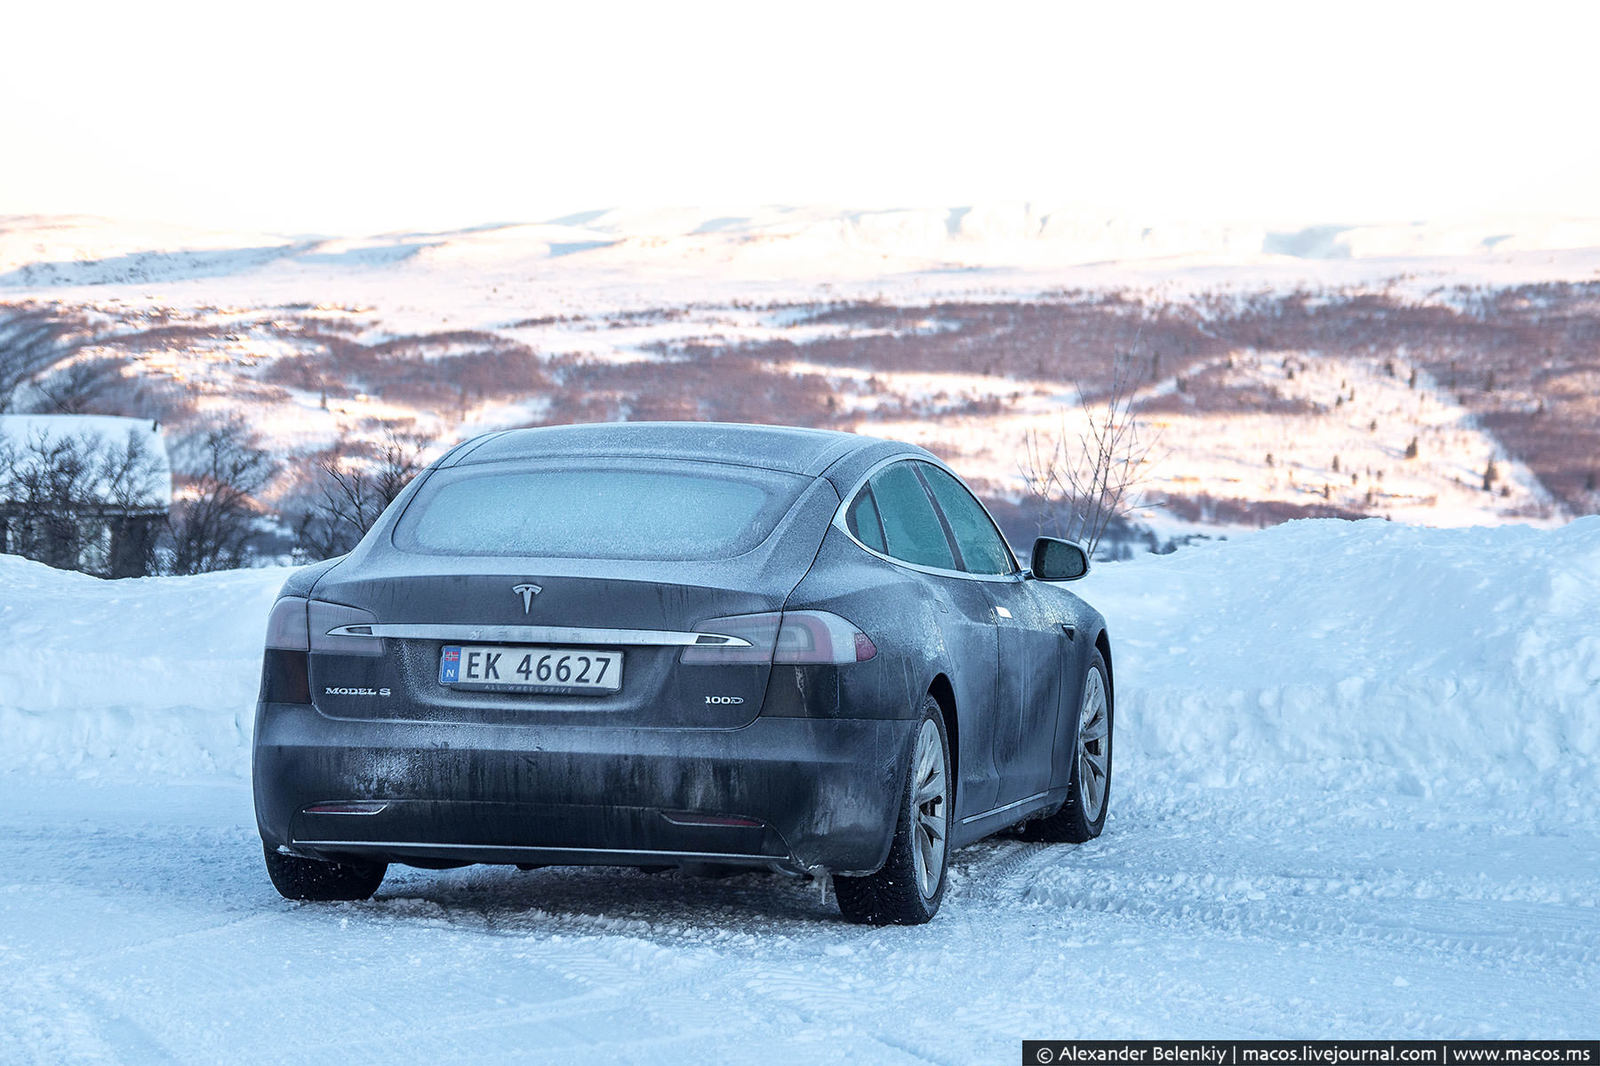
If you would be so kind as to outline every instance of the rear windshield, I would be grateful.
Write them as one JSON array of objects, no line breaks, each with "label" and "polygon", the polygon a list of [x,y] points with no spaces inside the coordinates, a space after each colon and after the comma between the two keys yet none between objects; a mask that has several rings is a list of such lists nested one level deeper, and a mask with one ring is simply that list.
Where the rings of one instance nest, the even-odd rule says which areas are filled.
[{"label": "rear windshield", "polygon": [[652,560],[698,560],[726,558],[744,553],[765,540],[812,479],[790,474],[717,464],[665,462],[595,463],[541,467],[527,463],[468,466],[432,473],[395,527],[393,541],[401,550],[438,555],[546,556]]}]

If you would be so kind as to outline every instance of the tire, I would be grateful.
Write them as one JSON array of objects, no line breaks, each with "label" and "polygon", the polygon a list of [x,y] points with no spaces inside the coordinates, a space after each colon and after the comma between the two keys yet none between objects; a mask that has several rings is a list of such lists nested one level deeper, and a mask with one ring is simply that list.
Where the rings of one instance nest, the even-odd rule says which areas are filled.
[{"label": "tire", "polygon": [[1075,737],[1067,800],[1054,814],[1025,823],[1018,833],[1025,840],[1062,843],[1082,843],[1098,837],[1103,829],[1109,804],[1111,776],[1114,711],[1112,692],[1101,652],[1095,649],[1091,658],[1079,704],[1079,719]]},{"label": "tire", "polygon": [[369,899],[382,882],[387,870],[387,863],[357,862],[331,862],[306,858],[280,853],[270,846],[264,845],[265,862],[272,884],[285,899],[309,901],[354,901]]},{"label": "tire", "polygon": [[926,923],[937,913],[946,887],[953,789],[948,737],[940,706],[931,695],[925,698],[911,753],[898,819],[888,858],[879,872],[865,877],[836,877],[835,891],[841,914],[852,923],[875,925],[913,925]]}]

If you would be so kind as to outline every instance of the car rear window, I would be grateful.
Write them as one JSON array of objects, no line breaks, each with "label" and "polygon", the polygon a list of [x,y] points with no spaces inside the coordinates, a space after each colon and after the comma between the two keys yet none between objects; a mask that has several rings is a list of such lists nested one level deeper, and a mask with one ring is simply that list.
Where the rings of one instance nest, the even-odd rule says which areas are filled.
[{"label": "car rear window", "polygon": [[766,539],[812,479],[754,468],[683,462],[611,464],[596,462],[542,467],[524,463],[461,467],[433,472],[395,526],[393,541],[401,550],[438,555],[543,556],[654,560],[700,560],[732,557],[748,551]]}]

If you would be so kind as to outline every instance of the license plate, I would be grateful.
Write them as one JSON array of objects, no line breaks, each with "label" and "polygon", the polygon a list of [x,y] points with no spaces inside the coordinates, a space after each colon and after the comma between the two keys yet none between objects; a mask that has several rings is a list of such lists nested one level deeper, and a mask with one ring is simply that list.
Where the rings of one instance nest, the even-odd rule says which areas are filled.
[{"label": "license plate", "polygon": [[565,694],[617,692],[622,686],[623,652],[572,646],[444,646],[438,678],[441,684],[463,689],[516,692],[520,691]]}]

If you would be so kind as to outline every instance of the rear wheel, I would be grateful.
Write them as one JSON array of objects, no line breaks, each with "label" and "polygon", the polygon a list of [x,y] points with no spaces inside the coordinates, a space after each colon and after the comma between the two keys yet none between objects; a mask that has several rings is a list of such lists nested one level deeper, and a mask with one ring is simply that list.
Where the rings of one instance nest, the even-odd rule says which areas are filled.
[{"label": "rear wheel", "polygon": [[367,899],[377,890],[385,875],[388,864],[371,862],[330,862],[280,853],[271,846],[264,845],[265,862],[272,882],[281,895],[288,899],[314,901],[350,901]]},{"label": "rear wheel", "polygon": [[1023,824],[1019,832],[1022,838],[1035,841],[1081,843],[1099,836],[1103,828],[1108,808],[1112,744],[1113,702],[1102,655],[1097,649],[1092,655],[1081,696],[1076,746],[1073,752],[1067,800],[1055,814]]},{"label": "rear wheel", "polygon": [[846,919],[861,924],[923,924],[936,914],[945,889],[952,801],[951,776],[947,734],[938,702],[929,696],[925,701],[915,741],[895,833],[887,861],[877,873],[864,877],[839,877],[834,881],[839,908]]}]

